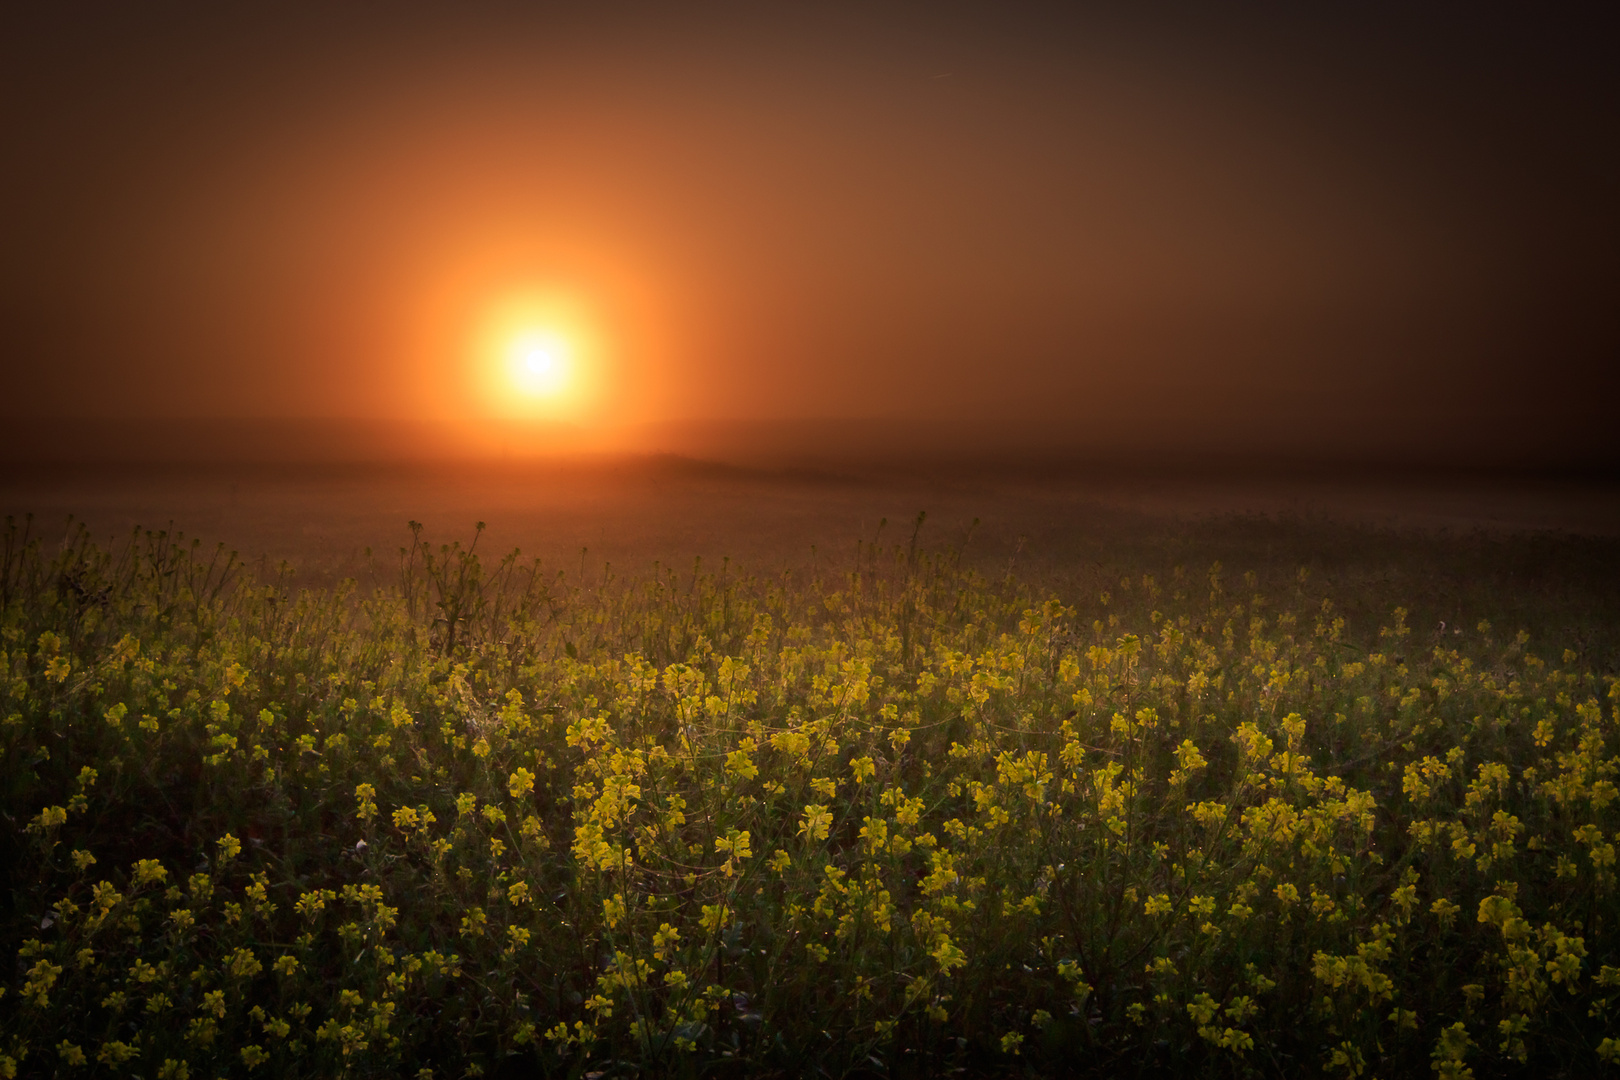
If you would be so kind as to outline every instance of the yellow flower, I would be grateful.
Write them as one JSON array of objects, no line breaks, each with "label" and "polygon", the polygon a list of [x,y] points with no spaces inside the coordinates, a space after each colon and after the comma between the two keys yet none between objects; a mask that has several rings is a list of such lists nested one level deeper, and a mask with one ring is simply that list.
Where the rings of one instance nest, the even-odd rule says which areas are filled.
[{"label": "yellow flower", "polygon": [[510,775],[508,785],[509,792],[513,798],[518,798],[533,791],[535,777],[529,770],[520,767]]},{"label": "yellow flower", "polygon": [[121,1041],[110,1041],[103,1044],[97,1055],[97,1060],[104,1064],[115,1068],[138,1056],[139,1052],[137,1048]]},{"label": "yellow flower", "polygon": [[940,933],[929,953],[935,959],[941,972],[948,974],[952,969],[963,966],[967,963],[966,955],[951,939],[948,934]]},{"label": "yellow flower", "polygon": [[751,840],[749,831],[728,830],[728,836],[715,838],[714,844],[716,853],[728,855],[724,870],[728,876],[733,874],[736,861],[751,857]]},{"label": "yellow flower", "polygon": [[811,842],[823,841],[828,837],[833,816],[825,804],[808,804],[804,807],[803,818],[797,832]]},{"label": "yellow flower", "polygon": [[746,781],[751,780],[758,776],[759,770],[749,755],[747,750],[739,749],[728,754],[726,761],[726,772],[739,781]]},{"label": "yellow flower", "polygon": [[622,894],[616,894],[606,898],[602,902],[604,922],[611,928],[617,927],[626,915],[626,903]]},{"label": "yellow flower", "polygon": [[59,827],[67,821],[67,810],[59,806],[50,806],[45,808],[30,822],[29,829],[33,831],[42,831]]},{"label": "yellow flower", "polygon": [[663,960],[673,953],[679,937],[679,930],[666,922],[661,924],[659,929],[653,934],[653,954],[658,960]]}]

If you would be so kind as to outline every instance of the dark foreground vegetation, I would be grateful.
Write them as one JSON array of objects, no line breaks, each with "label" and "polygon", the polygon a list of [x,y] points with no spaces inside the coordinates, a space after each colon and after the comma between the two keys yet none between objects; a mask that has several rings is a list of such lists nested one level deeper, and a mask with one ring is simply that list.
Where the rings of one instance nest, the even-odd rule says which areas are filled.
[{"label": "dark foreground vegetation", "polygon": [[113,551],[79,537],[45,551],[8,528],[0,571],[0,943],[0,1076],[939,1075],[1598,1075],[1620,1063],[1619,793],[1614,656],[1582,634],[1468,618],[1417,622],[1385,588],[1328,582],[1296,565],[1138,565],[1099,591],[1057,597],[965,568],[951,551],[871,547],[845,569],[755,578],[697,569],[585,584],[511,557],[489,566],[461,547],[412,544],[385,588],[297,591],[164,533],[139,533]]}]

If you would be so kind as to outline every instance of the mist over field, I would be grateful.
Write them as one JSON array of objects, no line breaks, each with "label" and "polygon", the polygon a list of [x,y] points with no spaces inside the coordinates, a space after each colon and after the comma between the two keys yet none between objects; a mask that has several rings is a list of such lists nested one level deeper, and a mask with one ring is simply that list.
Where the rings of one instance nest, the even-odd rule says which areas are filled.
[{"label": "mist over field", "polygon": [[1281,571],[1300,566],[1425,592],[1456,621],[1466,603],[1515,603],[1521,595],[1555,596],[1593,621],[1620,620],[1620,489],[1605,475],[1526,470],[1301,465],[1108,463],[1042,460],[817,459],[737,465],[674,454],[514,461],[273,461],[259,460],[14,463],[0,469],[0,514],[33,517],[33,535],[49,545],[82,523],[102,542],[117,545],[134,529],[179,532],[208,546],[223,544],[261,575],[287,560],[305,584],[328,585],[352,576],[368,586],[391,582],[414,520],[432,543],[470,542],[480,521],[479,551],[494,559],[514,550],[584,581],[648,576],[656,565],[690,574],[696,559],[711,572],[729,562],[739,573],[768,576],[787,570],[848,570],[865,553],[911,545],[960,553],[967,564],[995,577],[1009,573],[1067,596],[1093,592],[1138,566],[1193,568],[1215,562]]}]

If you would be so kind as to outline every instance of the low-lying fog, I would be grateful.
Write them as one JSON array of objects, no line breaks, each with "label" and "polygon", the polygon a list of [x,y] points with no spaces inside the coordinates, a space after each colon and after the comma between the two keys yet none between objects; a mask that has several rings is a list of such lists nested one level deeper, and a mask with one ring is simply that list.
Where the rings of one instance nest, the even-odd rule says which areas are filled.
[{"label": "low-lying fog", "polygon": [[980,569],[1059,583],[1107,573],[1115,563],[1184,563],[1195,572],[1217,557],[1239,572],[1245,563],[1363,561],[1392,550],[1445,565],[1452,550],[1497,551],[1520,578],[1567,576],[1589,557],[1599,578],[1620,552],[1620,499],[1612,483],[1431,475],[1280,477],[1059,471],[772,472],[665,457],[548,465],[14,467],[0,474],[0,514],[33,515],[32,534],[49,542],[62,535],[70,515],[103,541],[121,540],[133,527],[177,529],[211,546],[221,541],[255,566],[291,561],[307,583],[368,576],[367,547],[379,572],[391,566],[415,519],[431,542],[471,541],[476,521],[488,523],[478,550],[496,557],[518,547],[550,568],[595,579],[609,563],[617,575],[645,573],[655,561],[689,572],[694,559],[769,573],[787,567],[848,566],[860,544],[909,544],[918,512],[927,512],[918,540],[923,546],[958,548]]}]

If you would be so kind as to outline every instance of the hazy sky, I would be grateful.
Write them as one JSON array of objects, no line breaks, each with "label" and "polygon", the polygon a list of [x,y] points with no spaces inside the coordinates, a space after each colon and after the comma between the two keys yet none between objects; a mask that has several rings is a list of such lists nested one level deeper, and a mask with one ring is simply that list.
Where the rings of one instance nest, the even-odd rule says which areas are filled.
[{"label": "hazy sky", "polygon": [[1152,17],[1018,5],[55,4],[0,16],[0,352],[8,416],[342,418],[484,424],[503,411],[480,366],[487,337],[513,303],[562,313],[594,391],[563,416],[589,434],[635,440],[713,420],[763,430],[816,420],[864,421],[957,434],[964,446],[1229,448],[1350,454],[1452,448],[1488,456],[1616,456],[1620,379],[1620,45],[1598,6],[1495,12],[1464,4],[1247,7],[1218,15],[1155,5]]}]

